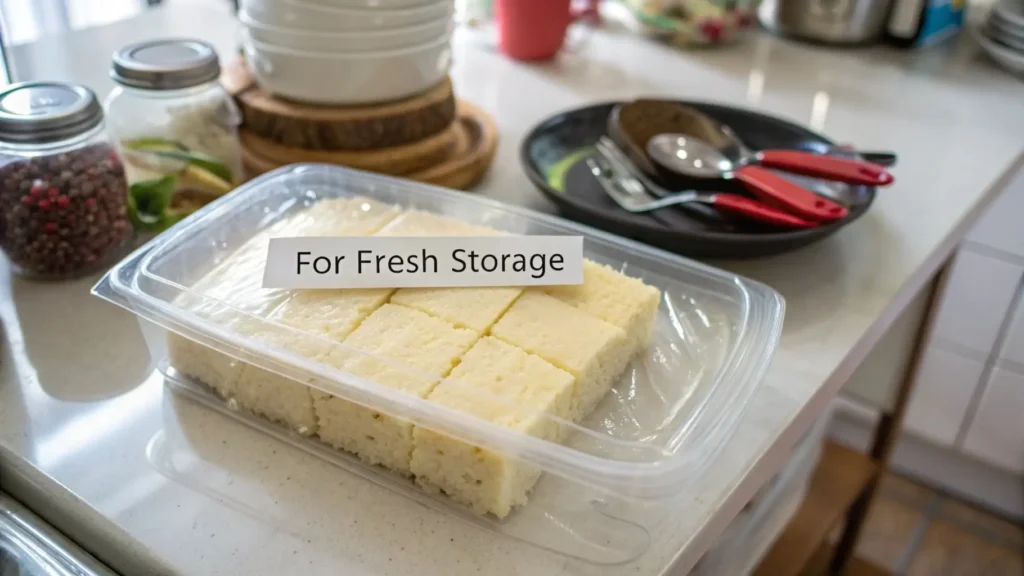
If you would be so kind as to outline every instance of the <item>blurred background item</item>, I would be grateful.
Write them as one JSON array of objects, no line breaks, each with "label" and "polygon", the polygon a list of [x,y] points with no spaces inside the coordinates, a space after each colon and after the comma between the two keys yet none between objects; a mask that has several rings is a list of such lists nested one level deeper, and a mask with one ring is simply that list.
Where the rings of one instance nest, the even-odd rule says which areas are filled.
[{"label": "blurred background item", "polygon": [[894,0],[887,24],[887,35],[891,42],[899,46],[908,47],[924,47],[937,44],[955,36],[963,28],[966,0]]},{"label": "blurred background item", "polygon": [[235,0],[0,0],[0,16],[4,19],[6,36],[5,41],[8,45],[19,44],[34,41],[46,35],[58,34],[70,30],[74,30],[103,25],[136,16],[147,9],[169,3],[180,4],[225,5],[229,6]]},{"label": "blurred background item", "polygon": [[903,47],[922,47],[936,44],[956,35],[963,26],[965,0],[763,0],[758,11],[758,17],[763,26],[779,34],[814,42],[845,45],[869,44],[886,39],[891,43]]},{"label": "blurred background item", "polygon": [[874,42],[882,37],[892,0],[765,0],[759,7],[758,15],[761,22],[766,28],[787,36],[832,44],[857,44]]},{"label": "blurred background item", "polygon": [[495,0],[494,5],[494,16],[497,24],[498,46],[502,53],[516,60],[529,61],[548,60],[554,58],[568,43],[568,50],[574,50],[586,37],[586,32],[572,31],[573,39],[569,40],[570,29],[575,24],[595,24],[599,22],[598,0]]},{"label": "blurred background item", "polygon": [[728,42],[736,38],[738,33],[748,28],[753,23],[759,0],[623,0],[633,16],[635,27],[648,36],[668,44],[680,47],[707,46]]},{"label": "blurred background item", "polygon": [[1024,0],[1000,0],[985,16],[978,25],[971,27],[975,38],[987,55],[1006,70],[1024,77]]}]

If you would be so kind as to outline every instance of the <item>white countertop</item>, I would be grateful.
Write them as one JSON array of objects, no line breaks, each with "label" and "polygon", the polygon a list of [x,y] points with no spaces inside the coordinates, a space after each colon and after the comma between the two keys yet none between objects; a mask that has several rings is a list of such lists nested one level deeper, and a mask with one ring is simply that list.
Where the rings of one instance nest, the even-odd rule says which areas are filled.
[{"label": "white countertop", "polygon": [[[955,50],[913,55],[878,49],[844,51],[807,47],[759,35],[736,47],[689,53],[677,52],[614,30],[596,33],[579,54],[567,54],[554,63],[532,66],[511,62],[482,47],[478,37],[461,31],[455,40],[453,76],[458,94],[493,114],[503,135],[496,164],[478,193],[543,210],[552,208],[531,186],[518,165],[518,141],[530,127],[556,111],[597,101],[658,94],[756,107],[800,122],[864,149],[891,149],[900,154],[896,185],[881,192],[872,210],[861,220],[820,244],[789,255],[723,266],[771,284],[787,298],[786,329],[768,377],[736,434],[692,498],[684,499],[646,553],[627,565],[598,567],[477,529],[267,438],[207,410],[167,395],[153,369],[138,326],[131,314],[88,295],[95,277],[68,283],[31,283],[11,278],[5,262],[0,267],[0,311],[6,343],[0,373],[0,460],[7,482],[24,481],[69,523],[67,530],[125,573],[238,574],[408,574],[570,575],[686,573],[755,490],[783,462],[795,440],[809,426],[911,298],[931,278],[1002,184],[1022,166],[1024,84],[998,71],[965,41]],[[108,54],[129,41],[164,35],[190,35],[214,41],[224,56],[234,49],[234,23],[226,12],[169,6],[132,20],[14,48],[13,53],[20,79],[73,79],[105,92]]]}]

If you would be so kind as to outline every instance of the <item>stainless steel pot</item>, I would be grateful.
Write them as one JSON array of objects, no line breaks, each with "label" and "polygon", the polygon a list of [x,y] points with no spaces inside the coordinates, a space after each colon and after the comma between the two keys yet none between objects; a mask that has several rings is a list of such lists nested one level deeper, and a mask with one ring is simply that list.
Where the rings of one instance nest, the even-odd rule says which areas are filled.
[{"label": "stainless steel pot", "polygon": [[763,0],[758,11],[759,20],[766,28],[784,35],[833,44],[850,44],[871,42],[879,38],[883,33],[892,0]]}]

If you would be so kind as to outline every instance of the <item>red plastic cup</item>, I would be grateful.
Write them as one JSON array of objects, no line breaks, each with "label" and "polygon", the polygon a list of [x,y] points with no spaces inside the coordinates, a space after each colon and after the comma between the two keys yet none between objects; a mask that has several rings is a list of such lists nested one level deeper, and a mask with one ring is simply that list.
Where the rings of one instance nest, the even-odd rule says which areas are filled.
[{"label": "red plastic cup", "polygon": [[513,59],[526,61],[547,60],[555,57],[565,44],[568,29],[571,24],[584,17],[596,16],[596,0],[590,0],[586,9],[577,11],[572,8],[572,0],[495,0],[495,18],[497,23],[499,49],[505,54]]}]

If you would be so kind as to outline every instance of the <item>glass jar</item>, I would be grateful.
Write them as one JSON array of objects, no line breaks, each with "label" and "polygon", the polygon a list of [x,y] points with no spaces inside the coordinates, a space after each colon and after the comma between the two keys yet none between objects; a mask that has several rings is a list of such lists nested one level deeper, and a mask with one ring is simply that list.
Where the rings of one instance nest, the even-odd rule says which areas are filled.
[{"label": "glass jar", "polygon": [[120,254],[120,248],[132,234],[127,215],[127,185],[123,166],[105,131],[103,111],[94,93],[83,86],[53,82],[29,82],[12,85],[0,93],[0,247],[10,260],[17,274],[40,278],[62,278],[78,276],[100,268]]},{"label": "glass jar", "polygon": [[118,84],[105,102],[108,124],[124,161],[132,200],[132,221],[138,229],[159,231],[206,204],[229,192],[242,180],[242,163],[238,132],[241,115],[234,101],[219,83],[220,68],[216,52],[209,44],[192,40],[171,39],[144,42],[126,46],[114,54],[110,77]]}]

